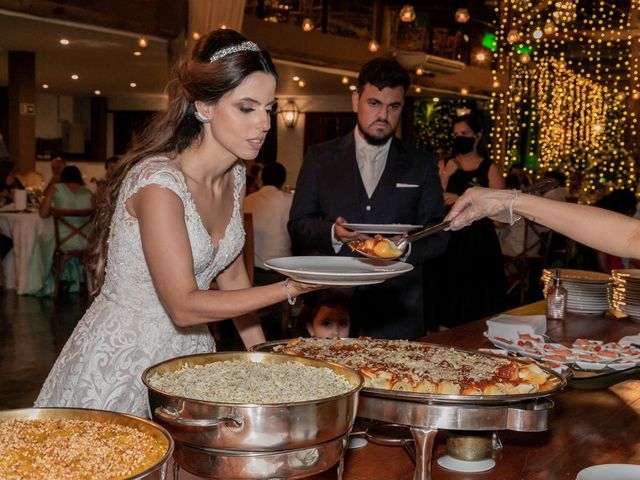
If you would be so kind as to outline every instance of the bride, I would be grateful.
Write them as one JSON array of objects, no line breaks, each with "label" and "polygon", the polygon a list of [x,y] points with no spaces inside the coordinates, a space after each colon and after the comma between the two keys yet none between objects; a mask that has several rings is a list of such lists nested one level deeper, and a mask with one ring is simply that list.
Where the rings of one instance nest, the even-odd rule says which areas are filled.
[{"label": "bride", "polygon": [[[148,417],[147,393],[140,376],[148,366],[178,356],[215,351],[215,346],[205,323],[239,316],[285,299],[292,303],[297,295],[320,287],[288,281],[252,289],[240,255],[244,240],[242,212],[245,174],[241,159],[255,159],[264,141],[275,105],[276,70],[267,53],[233,30],[217,30],[198,41],[191,58],[181,63],[170,85],[168,110],[158,115],[133,149],[118,162],[115,173],[110,176],[96,214],[90,264],[97,297],[75,329],[48,376],[34,406],[41,407],[75,407],[104,409]],[[253,320],[233,319],[246,347],[265,341],[260,323]],[[220,290],[207,289],[214,277]]]}]

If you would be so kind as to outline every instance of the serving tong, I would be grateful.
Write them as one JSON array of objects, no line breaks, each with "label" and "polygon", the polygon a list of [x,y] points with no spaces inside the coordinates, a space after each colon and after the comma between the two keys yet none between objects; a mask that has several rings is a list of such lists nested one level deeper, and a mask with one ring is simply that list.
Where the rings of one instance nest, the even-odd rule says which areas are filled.
[{"label": "serving tong", "polygon": [[[407,248],[410,243],[447,229],[450,225],[451,221],[444,221],[435,225],[423,228],[405,237],[401,238],[397,243],[387,238],[382,240],[393,244],[395,248],[401,253],[393,257],[383,257],[369,254],[359,248],[365,241],[359,240],[355,240],[347,243],[351,250],[370,258],[381,260],[394,260],[404,255]],[[558,186],[559,182],[555,179],[549,178],[544,178],[521,190],[522,193],[540,195]]]}]

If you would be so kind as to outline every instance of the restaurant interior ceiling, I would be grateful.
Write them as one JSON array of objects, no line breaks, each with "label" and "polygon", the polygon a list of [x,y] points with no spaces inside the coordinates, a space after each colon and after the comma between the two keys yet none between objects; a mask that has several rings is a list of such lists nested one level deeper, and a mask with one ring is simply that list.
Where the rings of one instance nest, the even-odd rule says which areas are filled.
[{"label": "restaurant interior ceiling", "polygon": [[[170,32],[161,32],[155,35],[145,32],[91,25],[73,20],[67,15],[56,18],[37,16],[18,9],[1,9],[12,2],[0,1],[0,86],[8,86],[8,52],[16,50],[36,52],[36,91],[78,96],[94,96],[98,90],[102,96],[156,96],[163,95],[170,68],[170,59],[176,46],[175,35]],[[355,69],[320,69],[300,63],[275,58],[281,79],[277,95],[294,95],[302,93],[292,78],[297,75],[305,78],[307,85],[303,95],[332,95],[345,93],[345,86],[336,80],[336,75],[349,77],[351,83],[356,75]],[[453,12],[461,5],[469,5],[487,17],[494,7],[495,0],[460,1],[435,5],[431,2],[414,2],[417,11],[428,7],[432,15],[453,20]],[[391,0],[384,0],[383,4],[393,8],[407,2]],[[147,39],[146,48],[140,48],[137,41],[141,35]],[[39,2],[64,4],[68,2]],[[68,40],[68,44],[61,44],[62,40]],[[123,27],[133,28],[130,24]]]}]

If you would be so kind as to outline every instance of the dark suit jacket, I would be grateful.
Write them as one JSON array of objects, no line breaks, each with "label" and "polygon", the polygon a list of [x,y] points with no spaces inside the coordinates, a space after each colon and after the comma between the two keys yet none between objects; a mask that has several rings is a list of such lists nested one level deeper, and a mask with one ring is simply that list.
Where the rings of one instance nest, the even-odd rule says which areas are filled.
[{"label": "dark suit jacket", "polygon": [[[331,228],[337,217],[341,216],[354,223],[405,224],[430,225],[441,221],[444,215],[443,197],[434,156],[413,149],[394,137],[390,147],[384,172],[371,199],[367,196],[356,161],[354,132],[352,132],[342,137],[309,148],[299,175],[288,224],[294,250],[312,251],[325,255],[335,255],[331,240]],[[424,260],[441,254],[446,246],[448,235],[442,232],[414,243],[407,261],[415,266],[414,271],[378,285],[359,287],[355,289],[352,306],[353,334],[364,334],[388,338],[416,338],[424,333],[421,265]],[[338,255],[354,255],[345,244]]]}]

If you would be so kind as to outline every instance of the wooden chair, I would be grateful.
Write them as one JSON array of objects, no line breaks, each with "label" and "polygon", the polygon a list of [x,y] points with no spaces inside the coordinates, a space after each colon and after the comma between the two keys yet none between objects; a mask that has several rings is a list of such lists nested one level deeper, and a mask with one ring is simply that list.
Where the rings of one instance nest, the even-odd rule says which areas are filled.
[{"label": "wooden chair", "polygon": [[[54,287],[54,298],[57,298],[60,290],[60,280],[66,263],[73,258],[79,258],[84,265],[83,261],[86,254],[87,249],[69,249],[64,247],[71,239],[79,237],[89,241],[88,232],[83,231],[92,222],[95,211],[94,209],[67,209],[51,208],[51,214],[54,222],[55,236],[54,265],[55,286]],[[85,218],[85,221],[79,226],[75,226],[67,220],[71,217],[80,218]],[[62,234],[62,225],[69,230],[63,238]]]}]

